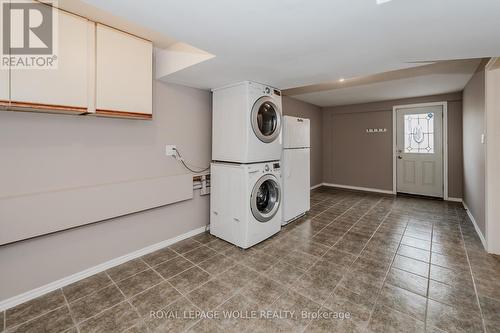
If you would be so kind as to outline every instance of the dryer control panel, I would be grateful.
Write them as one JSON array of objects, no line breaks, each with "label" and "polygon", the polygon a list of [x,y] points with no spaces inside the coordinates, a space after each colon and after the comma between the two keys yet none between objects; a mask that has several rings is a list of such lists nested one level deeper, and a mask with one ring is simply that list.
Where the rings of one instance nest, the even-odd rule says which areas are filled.
[{"label": "dryer control panel", "polygon": [[269,87],[265,87],[262,92],[266,95],[272,95],[281,96],[281,91],[280,91],[277,89]]}]

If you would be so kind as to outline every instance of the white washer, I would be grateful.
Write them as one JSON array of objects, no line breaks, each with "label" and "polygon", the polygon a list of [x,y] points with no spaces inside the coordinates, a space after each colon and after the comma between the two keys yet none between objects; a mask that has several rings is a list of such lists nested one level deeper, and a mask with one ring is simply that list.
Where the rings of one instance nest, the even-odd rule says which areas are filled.
[{"label": "white washer", "polygon": [[275,88],[254,82],[245,81],[240,83],[213,90],[212,160],[217,161],[244,163],[252,163],[279,160],[281,155],[282,141],[281,131],[282,115],[282,105],[281,92]]},{"label": "white washer", "polygon": [[281,227],[281,173],[279,160],[274,162],[250,164],[216,163],[212,163],[211,168],[210,233],[213,235],[245,249],[250,247],[266,239],[280,231]]}]

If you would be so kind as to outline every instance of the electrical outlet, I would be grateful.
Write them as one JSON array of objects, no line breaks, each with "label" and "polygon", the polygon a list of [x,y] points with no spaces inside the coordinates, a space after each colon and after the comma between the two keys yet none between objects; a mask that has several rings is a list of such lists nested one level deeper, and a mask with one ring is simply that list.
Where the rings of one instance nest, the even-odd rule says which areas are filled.
[{"label": "electrical outlet", "polygon": [[204,174],[201,178],[201,183],[202,187],[201,188],[200,195],[209,195],[210,193],[210,187],[207,186],[207,180],[205,175]]},{"label": "electrical outlet", "polygon": [[165,152],[166,156],[169,156],[176,157],[176,146],[174,145],[166,145],[165,148]]}]

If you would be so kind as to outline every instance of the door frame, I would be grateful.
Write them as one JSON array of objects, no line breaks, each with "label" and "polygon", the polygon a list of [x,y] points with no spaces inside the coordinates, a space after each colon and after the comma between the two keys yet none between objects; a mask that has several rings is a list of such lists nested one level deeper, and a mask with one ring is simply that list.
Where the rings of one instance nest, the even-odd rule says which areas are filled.
[{"label": "door frame", "polygon": [[393,106],[392,121],[393,119],[393,148],[392,152],[393,160],[393,194],[397,194],[397,156],[396,152],[397,148],[397,110],[402,109],[407,109],[421,107],[438,106],[442,106],[443,110],[443,127],[442,131],[443,137],[443,197],[444,200],[449,200],[448,191],[448,101],[439,102],[421,103],[413,104],[397,105]]}]

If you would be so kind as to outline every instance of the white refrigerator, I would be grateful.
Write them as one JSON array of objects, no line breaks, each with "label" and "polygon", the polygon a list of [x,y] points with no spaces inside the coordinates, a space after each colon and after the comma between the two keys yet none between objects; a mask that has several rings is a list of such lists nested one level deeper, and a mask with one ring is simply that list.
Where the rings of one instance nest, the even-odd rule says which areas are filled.
[{"label": "white refrigerator", "polygon": [[306,213],[310,208],[310,119],[285,116],[283,120],[283,136],[282,165],[282,225],[286,225]]}]

